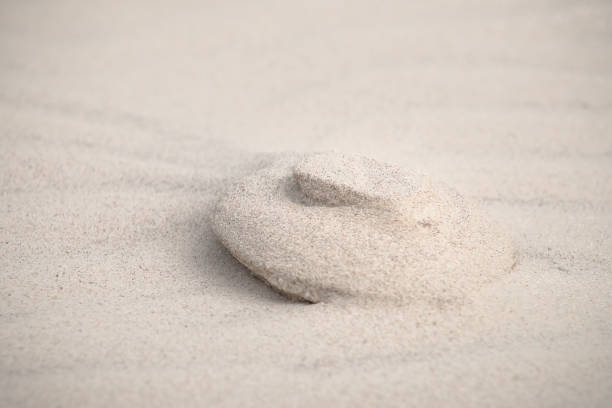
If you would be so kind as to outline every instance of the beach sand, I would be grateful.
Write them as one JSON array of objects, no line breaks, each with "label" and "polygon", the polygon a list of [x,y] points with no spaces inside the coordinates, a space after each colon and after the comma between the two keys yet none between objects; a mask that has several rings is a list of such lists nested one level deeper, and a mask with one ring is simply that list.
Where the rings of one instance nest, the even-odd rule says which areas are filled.
[{"label": "beach sand", "polygon": [[507,232],[483,213],[478,206],[447,186],[435,182],[425,175],[412,172],[362,156],[326,152],[304,155],[280,154],[266,166],[229,186],[210,216],[213,232],[224,247],[256,276],[287,297],[312,303],[370,303],[369,307],[379,309],[390,303],[396,308],[419,308],[426,305],[425,314],[432,308],[442,310],[459,309],[489,283],[510,273],[518,261],[516,248]]},{"label": "beach sand", "polygon": [[[317,2],[69,2],[2,1],[0,16],[0,406],[388,406],[607,407],[612,403],[612,5],[605,1],[509,1]],[[214,237],[209,221],[213,207],[232,181],[251,173],[272,154],[289,151],[303,153],[330,150],[359,154],[432,175],[477,202],[512,234],[521,259],[513,271],[476,292],[469,303],[447,309],[309,304],[288,300],[251,275]]]}]

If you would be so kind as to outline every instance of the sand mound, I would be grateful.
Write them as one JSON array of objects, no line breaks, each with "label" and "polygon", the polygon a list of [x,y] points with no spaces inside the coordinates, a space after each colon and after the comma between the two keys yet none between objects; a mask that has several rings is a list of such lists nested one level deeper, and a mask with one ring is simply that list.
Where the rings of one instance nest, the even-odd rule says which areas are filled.
[{"label": "sand mound", "polygon": [[488,281],[509,271],[515,263],[515,252],[507,235],[479,213],[473,204],[451,189],[431,182],[427,177],[367,158],[330,153],[307,155],[285,155],[265,168],[242,180],[232,187],[218,204],[212,220],[215,232],[231,253],[254,273],[288,296],[313,302],[344,300],[386,300],[398,302],[424,301],[438,305],[459,301]]}]

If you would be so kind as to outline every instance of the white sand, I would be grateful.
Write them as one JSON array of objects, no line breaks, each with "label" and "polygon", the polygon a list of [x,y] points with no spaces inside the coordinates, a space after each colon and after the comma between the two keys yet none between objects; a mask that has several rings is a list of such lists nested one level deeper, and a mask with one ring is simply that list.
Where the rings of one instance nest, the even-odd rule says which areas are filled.
[{"label": "white sand", "polygon": [[289,154],[280,155],[267,166],[229,186],[210,217],[213,231],[227,249],[254,274],[288,297],[311,302],[369,303],[376,308],[390,303],[397,307],[459,309],[470,297],[478,297],[482,286],[509,273],[517,261],[516,250],[505,230],[488,219],[477,206],[449,187],[433,181],[425,175],[380,162],[364,156],[327,152],[303,155]]},{"label": "white sand", "polygon": [[[518,0],[514,1],[324,2],[189,2],[48,2],[2,1],[0,9],[0,406],[498,406],[502,407],[605,406],[612,405],[612,50],[612,6],[609,1]],[[422,314],[412,308],[376,309],[290,302],[253,277],[215,240],[207,220],[228,179],[251,173],[265,158],[253,156],[257,152],[348,151],[432,174],[482,204],[490,215],[509,228],[522,256],[519,266],[459,310]]]}]

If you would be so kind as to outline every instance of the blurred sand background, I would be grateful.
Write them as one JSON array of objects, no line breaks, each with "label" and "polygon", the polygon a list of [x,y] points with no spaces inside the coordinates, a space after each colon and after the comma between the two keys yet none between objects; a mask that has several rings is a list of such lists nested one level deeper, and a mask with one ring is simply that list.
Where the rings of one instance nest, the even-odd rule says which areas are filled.
[{"label": "blurred sand background", "polygon": [[[4,1],[0,2],[0,406],[496,406],[500,407],[611,406],[612,398],[612,2],[556,0],[298,1]],[[289,302],[249,275],[212,236],[208,221],[210,210],[230,179],[250,172],[259,152],[333,150],[362,154],[426,172],[479,201],[490,214],[511,229],[522,257],[515,272],[479,293],[473,303],[447,311],[354,309]]]}]

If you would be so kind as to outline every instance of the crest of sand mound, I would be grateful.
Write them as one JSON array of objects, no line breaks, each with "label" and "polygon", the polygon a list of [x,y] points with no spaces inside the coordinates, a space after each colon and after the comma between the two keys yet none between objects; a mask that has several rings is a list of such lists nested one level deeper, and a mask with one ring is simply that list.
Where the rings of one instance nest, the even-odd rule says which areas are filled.
[{"label": "crest of sand mound", "polygon": [[284,155],[266,167],[233,185],[218,204],[212,219],[213,227],[220,240],[240,262],[252,272],[286,295],[311,302],[358,301],[426,302],[441,305],[461,300],[487,282],[508,272],[516,262],[516,253],[508,236],[496,225],[484,217],[474,205],[450,188],[432,183],[426,176],[363,157],[329,153],[307,155]]}]

